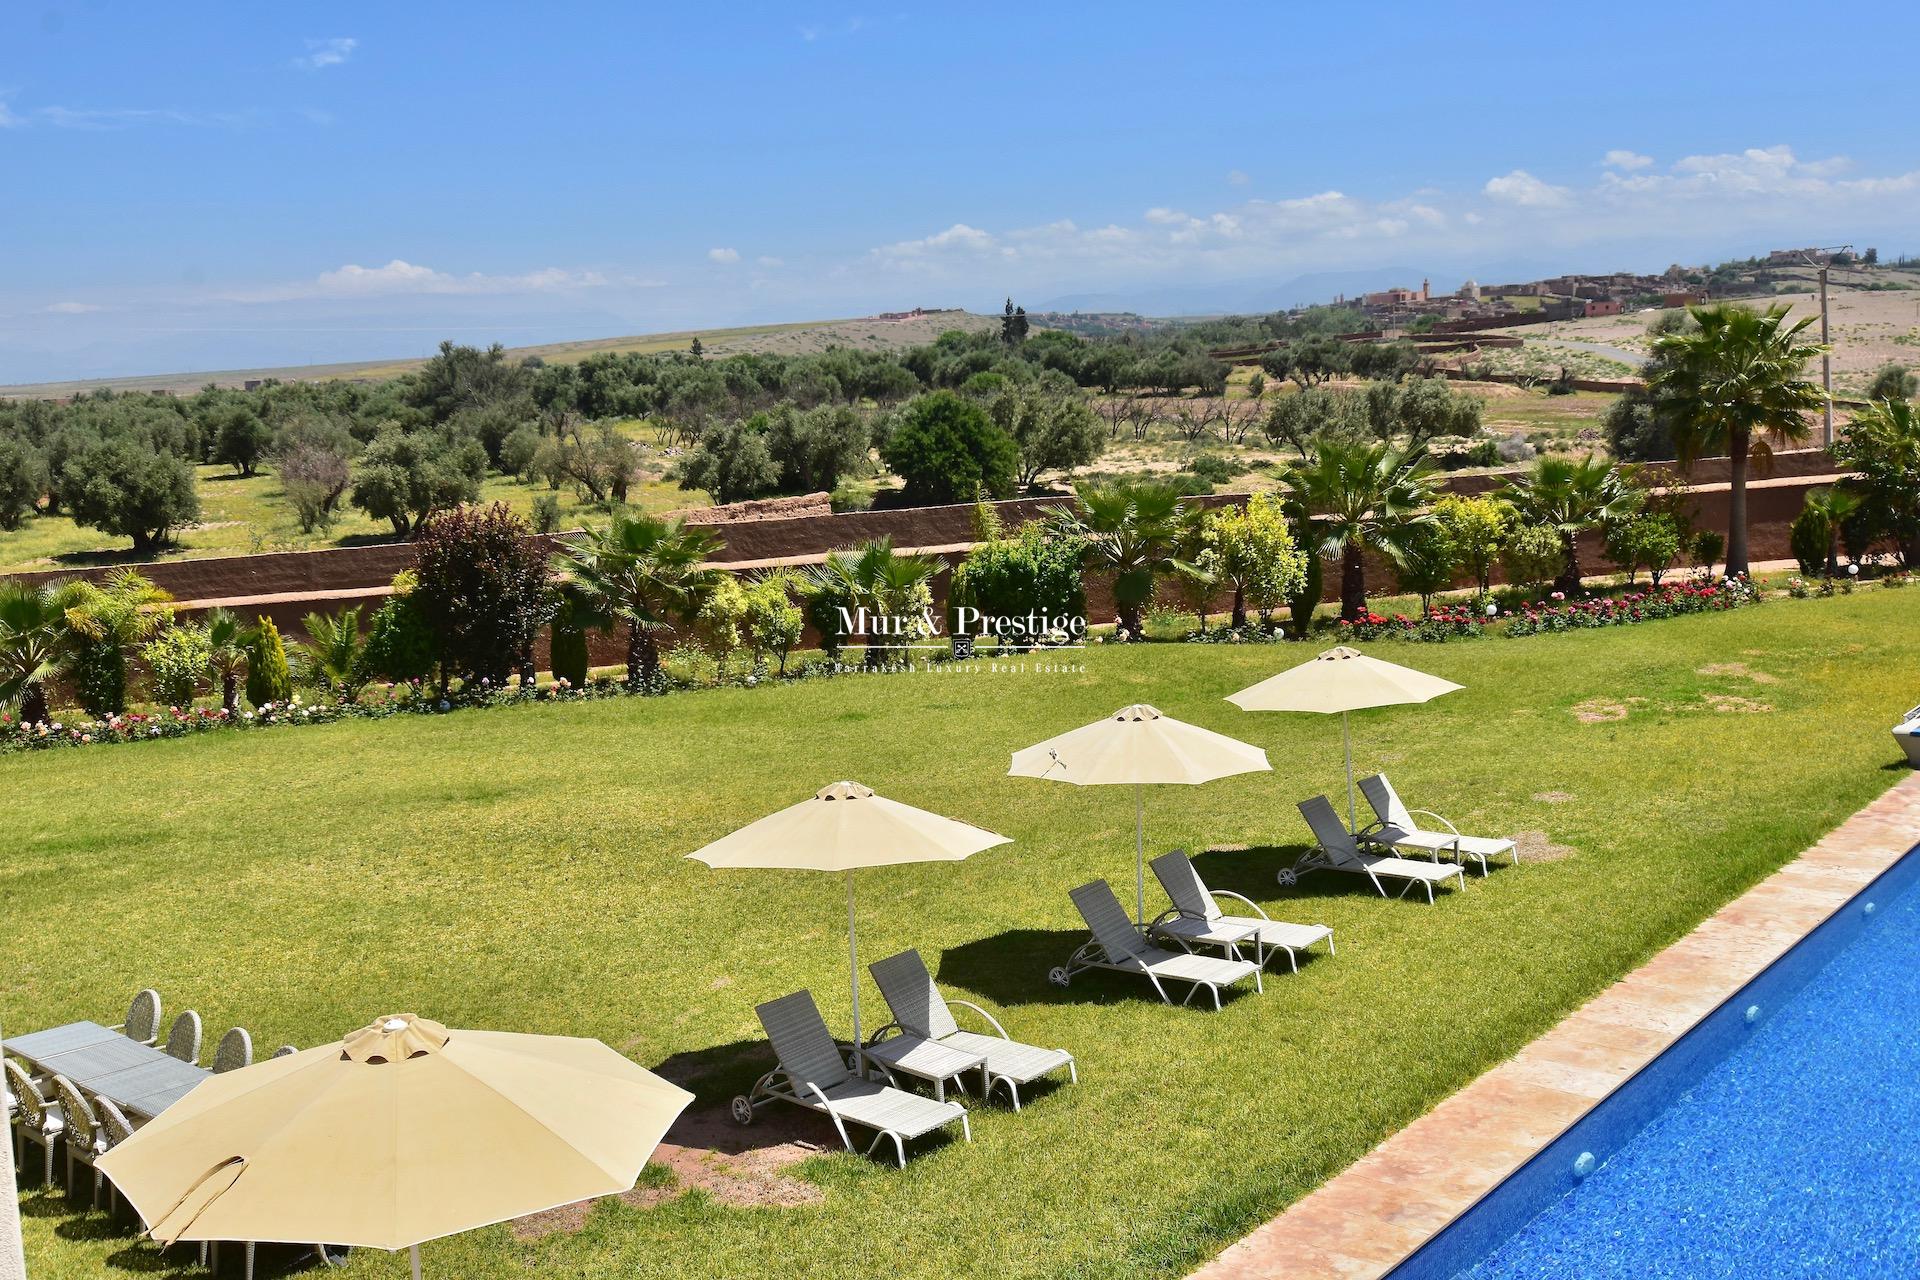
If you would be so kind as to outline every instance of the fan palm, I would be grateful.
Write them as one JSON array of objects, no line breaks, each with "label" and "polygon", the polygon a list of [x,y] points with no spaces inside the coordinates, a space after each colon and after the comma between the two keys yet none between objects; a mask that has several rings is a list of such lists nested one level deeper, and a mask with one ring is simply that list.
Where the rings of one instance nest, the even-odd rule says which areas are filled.
[{"label": "fan palm", "polygon": [[1695,326],[1655,339],[1652,389],[1675,424],[1675,445],[1681,461],[1687,464],[1706,454],[1724,452],[1730,459],[1729,525],[1726,558],[1728,574],[1744,573],[1749,569],[1746,484],[1750,460],[1764,465],[1772,459],[1769,438],[1791,441],[1805,438],[1809,427],[1804,415],[1825,403],[1819,385],[1803,376],[1808,362],[1827,348],[1800,337],[1814,318],[1810,315],[1789,323],[1787,306],[1777,305],[1763,312],[1729,304],[1690,308]]},{"label": "fan palm", "polygon": [[619,512],[605,528],[588,532],[580,544],[568,546],[554,559],[554,568],[569,588],[577,592],[608,625],[624,623],[628,633],[626,676],[629,685],[654,684],[659,672],[659,636],[693,619],[712,588],[717,572],[705,566],[705,560],[720,544],[711,534],[674,519]]},{"label": "fan palm", "polygon": [[246,674],[251,645],[249,630],[236,616],[223,607],[217,607],[207,612],[204,621],[210,648],[208,674],[220,685],[223,709],[230,715],[238,710],[239,686]]},{"label": "fan palm", "polygon": [[1531,473],[1515,478],[1504,495],[1524,524],[1548,527],[1560,536],[1566,563],[1555,581],[1555,588],[1570,595],[1580,592],[1583,577],[1578,558],[1579,534],[1634,514],[1644,502],[1645,493],[1629,484],[1619,469],[1591,455],[1580,461],[1549,455],[1538,458]]},{"label": "fan palm", "polygon": [[1407,558],[1409,531],[1434,519],[1429,509],[1435,493],[1435,477],[1420,449],[1400,450],[1388,444],[1321,439],[1312,455],[1291,466],[1285,476],[1296,516],[1305,516],[1319,545],[1309,549],[1316,553],[1341,557],[1341,618],[1352,621],[1366,613],[1365,553],[1372,549],[1399,565]]},{"label": "fan palm", "polygon": [[1824,534],[1825,544],[1824,574],[1829,577],[1838,572],[1838,548],[1843,526],[1863,505],[1863,496],[1851,490],[1837,486],[1826,486],[1808,491],[1804,499],[1804,510],[1812,514]]},{"label": "fan palm", "polygon": [[946,566],[942,560],[896,553],[888,536],[852,549],[831,552],[823,563],[812,568],[805,576],[806,589],[848,611],[851,616],[839,624],[844,634],[853,620],[864,617],[863,633],[866,641],[865,666],[880,667],[892,660],[905,644],[930,633],[923,621],[932,607],[931,581]]},{"label": "fan palm", "polygon": [[68,617],[79,597],[79,584],[63,581],[29,585],[11,580],[0,581],[0,706],[16,707],[22,724],[45,722],[49,716],[46,685],[64,673],[72,661],[78,636]]},{"label": "fan palm", "polygon": [[1074,508],[1051,507],[1047,514],[1058,533],[1083,540],[1087,565],[1110,573],[1119,626],[1134,641],[1144,637],[1143,610],[1152,599],[1160,577],[1193,571],[1191,564],[1178,557],[1185,508],[1182,499],[1172,487],[1147,481],[1078,485]]},{"label": "fan palm", "polygon": [[127,711],[127,653],[172,623],[173,613],[167,606],[172,597],[133,568],[123,568],[112,573],[102,582],[81,581],[74,584],[74,601],[68,616],[76,634],[76,648],[70,680],[82,705],[95,716],[117,715]]},{"label": "fan palm", "polygon": [[309,640],[302,648],[304,674],[309,681],[344,701],[352,701],[366,681],[364,654],[365,647],[360,628],[362,610],[356,606],[332,615],[313,612],[301,619]]}]

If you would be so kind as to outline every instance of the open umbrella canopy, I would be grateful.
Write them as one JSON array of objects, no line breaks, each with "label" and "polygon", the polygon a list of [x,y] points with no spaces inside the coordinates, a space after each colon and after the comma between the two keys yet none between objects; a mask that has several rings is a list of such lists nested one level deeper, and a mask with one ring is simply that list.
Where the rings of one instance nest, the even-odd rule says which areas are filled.
[{"label": "open umbrella canopy", "polygon": [[762,868],[838,871],[914,862],[960,860],[1010,839],[976,827],[882,797],[863,785],[844,780],[820,789],[814,796],[761,819],[687,856],[715,868]]},{"label": "open umbrella canopy", "polygon": [[1265,751],[1209,730],[1168,717],[1147,704],[1133,704],[1097,721],[1014,753],[1008,775],[1039,778],[1079,785],[1135,785],[1136,817],[1136,922],[1144,922],[1144,802],[1138,787],[1151,784],[1196,785],[1239,774],[1271,770]]},{"label": "open umbrella canopy", "polygon": [[160,1241],[239,1240],[304,1244],[326,1242],[392,1250],[589,1198],[629,1190],[671,1123],[694,1097],[596,1040],[452,1029],[411,1014],[381,1020],[335,1043],[211,1077],[98,1162]]},{"label": "open umbrella canopy", "polygon": [[1227,697],[1227,701],[1245,711],[1290,711],[1342,715],[1350,827],[1356,822],[1351,738],[1347,712],[1386,705],[1422,703],[1465,686],[1406,667],[1370,657],[1349,646],[1339,646],[1320,653],[1316,657]]},{"label": "open umbrella canopy", "polygon": [[1226,700],[1245,711],[1289,711],[1331,714],[1395,704],[1422,703],[1464,687],[1459,684],[1396,664],[1376,659],[1346,645],[1324,651],[1314,658],[1231,695]]},{"label": "open umbrella canopy", "polygon": [[855,1049],[861,1042],[857,940],[853,873],[856,869],[918,862],[957,861],[988,848],[1010,842],[1010,838],[889,799],[854,781],[840,781],[821,788],[814,796],[761,819],[686,856],[715,868],[795,869],[846,873],[848,908],[850,981]]}]

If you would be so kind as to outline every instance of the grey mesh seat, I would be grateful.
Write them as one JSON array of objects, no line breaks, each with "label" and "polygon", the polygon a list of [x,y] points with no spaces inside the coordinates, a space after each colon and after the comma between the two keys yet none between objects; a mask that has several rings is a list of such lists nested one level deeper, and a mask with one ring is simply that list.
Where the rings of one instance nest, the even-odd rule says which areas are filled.
[{"label": "grey mesh seat", "polygon": [[160,994],[155,989],[144,989],[137,993],[130,1004],[125,1021],[120,1025],[110,1028],[141,1044],[150,1046],[156,1043],[162,1015],[162,1008]]},{"label": "grey mesh seat", "polygon": [[202,1022],[197,1012],[188,1009],[176,1018],[169,1032],[164,1050],[170,1056],[191,1064],[197,1064],[202,1042]]},{"label": "grey mesh seat", "polygon": [[1066,964],[1050,971],[1050,981],[1066,987],[1074,975],[1095,968],[1137,974],[1146,978],[1166,1004],[1173,1003],[1163,983],[1169,980],[1190,984],[1183,1005],[1203,988],[1211,994],[1216,1011],[1222,1007],[1221,990],[1251,977],[1257,990],[1263,989],[1260,968],[1249,961],[1165,949],[1152,944],[1135,928],[1106,880],[1097,880],[1069,892],[1093,936],[1076,951]]},{"label": "grey mesh seat", "polygon": [[730,1108],[735,1121],[750,1124],[756,1108],[772,1100],[787,1101],[829,1116],[848,1151],[857,1151],[847,1127],[849,1123],[876,1131],[865,1153],[870,1154],[886,1138],[894,1142],[898,1164],[904,1168],[906,1143],[958,1121],[968,1142],[971,1132],[964,1109],[953,1103],[931,1099],[852,1074],[808,991],[801,991],[757,1006],[757,1013],[779,1061],[779,1067],[761,1078],[750,1094],[735,1097]]},{"label": "grey mesh seat", "polygon": [[[1358,785],[1378,820],[1358,833],[1360,841],[1402,851],[1423,852],[1438,860],[1442,855],[1462,864],[1469,859],[1477,860],[1483,878],[1488,874],[1490,858],[1508,855],[1514,867],[1520,863],[1516,842],[1506,838],[1463,835],[1447,818],[1428,810],[1409,810],[1383,773],[1362,779]],[[1417,820],[1420,816],[1434,820],[1445,830],[1423,829]]]},{"label": "grey mesh seat", "polygon": [[8,1092],[12,1095],[19,1114],[14,1124],[14,1131],[22,1143],[33,1142],[43,1147],[43,1182],[50,1185],[53,1179],[54,1147],[61,1139],[65,1129],[65,1121],[59,1103],[48,1100],[34,1080],[20,1063],[8,1058],[3,1061]]},{"label": "grey mesh seat", "polygon": [[1434,900],[1434,885],[1456,880],[1460,889],[1465,887],[1464,870],[1457,864],[1440,864],[1382,855],[1362,847],[1358,839],[1346,829],[1327,797],[1318,796],[1297,805],[1315,837],[1316,846],[1277,876],[1281,884],[1291,884],[1304,872],[1324,867],[1364,875],[1383,897],[1388,895],[1382,879],[1404,880],[1401,897],[1417,884],[1423,887],[1431,904]]},{"label": "grey mesh seat", "polygon": [[[1016,1112],[1021,1108],[1019,1088],[1065,1068],[1072,1082],[1077,1083],[1077,1069],[1073,1056],[1063,1049],[1042,1048],[1014,1041],[994,1015],[970,1001],[944,999],[918,952],[911,949],[869,965],[872,976],[891,1009],[898,1034],[888,1039],[884,1027],[867,1047],[870,1055],[902,1041],[946,1049],[978,1058],[987,1095],[997,1085],[1005,1085]],[[957,1006],[973,1012],[991,1026],[993,1035],[960,1029],[950,1006]]]},{"label": "grey mesh seat", "polygon": [[[1240,946],[1252,944],[1255,963],[1263,967],[1271,953],[1284,951],[1294,972],[1298,971],[1297,952],[1324,940],[1330,955],[1334,953],[1333,930],[1325,925],[1303,925],[1272,920],[1258,904],[1238,893],[1207,888],[1184,850],[1174,850],[1152,860],[1151,867],[1174,905],[1151,924],[1152,933],[1190,945],[1219,946],[1229,957],[1240,958]],[[1228,897],[1246,905],[1252,916],[1225,915],[1215,897]]]},{"label": "grey mesh seat", "polygon": [[216,1047],[212,1068],[216,1075],[250,1066],[252,1061],[252,1044],[250,1035],[244,1028],[234,1027],[224,1034]]}]

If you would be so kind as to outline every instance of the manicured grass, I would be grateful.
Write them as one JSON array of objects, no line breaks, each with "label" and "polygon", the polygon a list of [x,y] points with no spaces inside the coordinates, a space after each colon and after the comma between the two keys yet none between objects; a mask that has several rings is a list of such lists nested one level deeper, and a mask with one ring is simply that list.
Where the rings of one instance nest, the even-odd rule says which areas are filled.
[{"label": "manicured grass", "polygon": [[[344,503],[330,529],[303,534],[270,464],[251,477],[242,477],[223,464],[196,467],[201,522],[177,534],[175,543],[157,558],[164,560],[321,548],[393,539],[392,526]],[[65,516],[41,516],[28,520],[18,531],[0,532],[0,571],[41,570],[133,561],[129,541],[78,525]],[[703,491],[685,491],[667,477],[669,466],[652,427],[636,421],[623,424],[627,434],[642,444],[645,456],[629,497],[630,504],[652,512],[709,505]],[[559,501],[564,528],[605,519],[604,515],[568,488],[552,491],[543,483],[528,484],[490,472],[481,489],[481,502],[504,502],[524,516],[529,514],[536,498],[552,493]]]},{"label": "manicured grass", "polygon": [[[580,1231],[522,1243],[501,1227],[427,1246],[429,1273],[449,1276],[712,1277],[763,1275],[1177,1276],[1344,1166],[1816,839],[1900,776],[1886,728],[1911,701],[1920,648],[1907,593],[1871,591],[1605,631],[1374,650],[1468,686],[1432,704],[1355,716],[1357,763],[1389,769],[1409,802],[1444,810],[1469,830],[1542,833],[1572,856],[1501,871],[1434,905],[1373,898],[1359,878],[1320,872],[1283,891],[1272,874],[1306,838],[1292,802],[1340,786],[1339,724],[1331,718],[1238,713],[1221,696],[1309,655],[1307,646],[1095,648],[1079,672],[917,673],[238,735],[0,759],[10,805],[0,1017],[11,1031],[118,1013],[143,984],[205,1014],[210,1033],[243,1022],[261,1046],[318,1043],[394,1010],[479,1026],[596,1036],[691,1084],[702,1108],[720,1106],[769,1064],[752,1005],[807,985],[837,1029],[847,1025],[842,884],[806,873],[711,872],[681,855],[841,776],[995,829],[1017,841],[963,863],[889,868],[860,876],[863,959],[916,945],[947,987],[996,1009],[1016,1035],[1076,1051],[1083,1083],[1038,1097],[1023,1114],[976,1106],[973,1143],[924,1148],[904,1170],[837,1153],[798,1166],[825,1191],[821,1204],[785,1209],[728,1207],[695,1192],[652,1208],[603,1203]],[[1098,875],[1124,886],[1131,875],[1132,796],[1004,778],[1008,752],[1137,700],[1267,747],[1276,773],[1149,794],[1150,846],[1257,845],[1199,857],[1202,874],[1288,918],[1334,925],[1340,951],[1214,1012],[1162,1007],[1120,975],[1092,975],[1061,991],[1044,976],[1081,938],[1066,889]],[[37,1280],[191,1268],[35,1189],[24,1196],[29,1266]],[[347,1274],[400,1276],[403,1259],[360,1254]],[[1625,718],[1582,721],[1603,702]]]}]

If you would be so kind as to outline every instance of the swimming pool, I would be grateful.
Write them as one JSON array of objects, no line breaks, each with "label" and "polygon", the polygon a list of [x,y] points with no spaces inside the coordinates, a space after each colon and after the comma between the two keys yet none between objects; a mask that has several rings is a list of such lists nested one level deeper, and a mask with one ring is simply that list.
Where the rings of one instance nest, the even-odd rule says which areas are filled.
[{"label": "swimming pool", "polygon": [[1917,848],[1393,1272],[1391,1280],[1533,1280],[1543,1278],[1662,1280],[1667,1277],[1883,1277],[1920,1275],[1920,889],[1920,855]]}]

